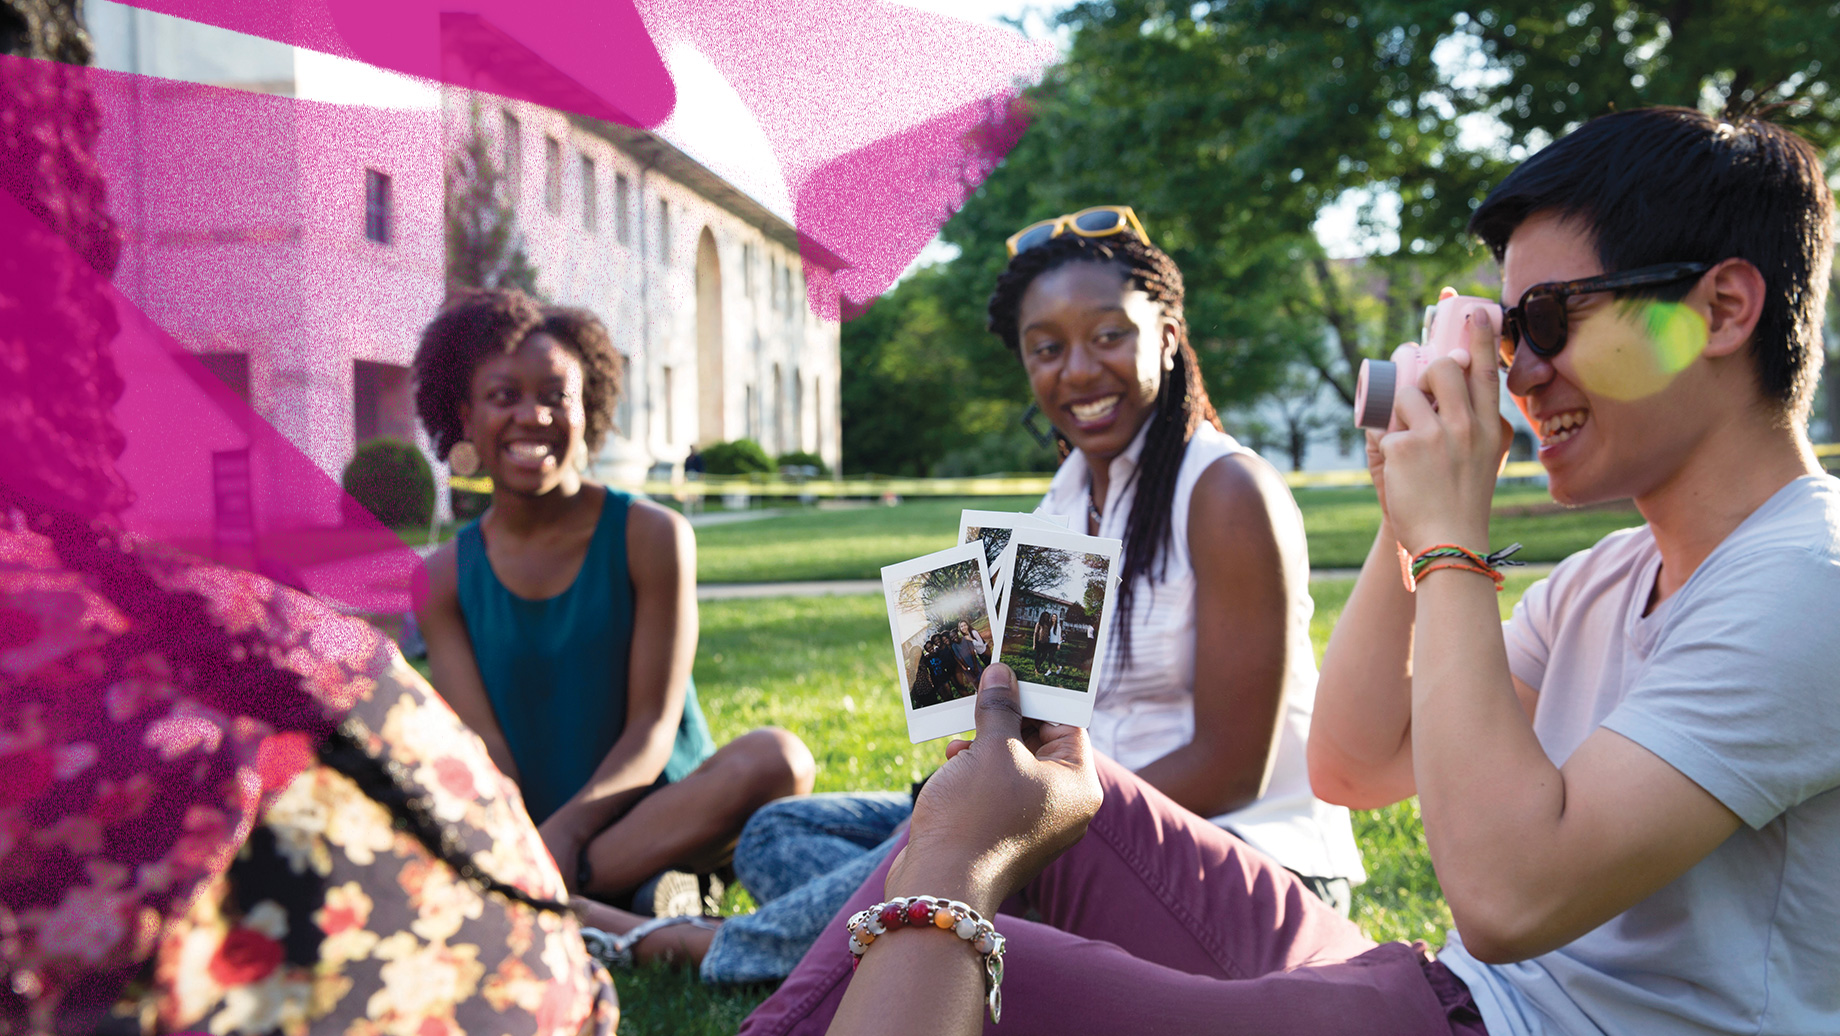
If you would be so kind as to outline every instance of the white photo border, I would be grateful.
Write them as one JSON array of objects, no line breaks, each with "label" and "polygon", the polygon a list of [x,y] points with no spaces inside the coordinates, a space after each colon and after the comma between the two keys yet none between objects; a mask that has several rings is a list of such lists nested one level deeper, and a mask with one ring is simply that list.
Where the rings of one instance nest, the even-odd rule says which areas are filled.
[{"label": "white photo border", "polygon": [[918,709],[914,708],[905,662],[901,649],[902,640],[896,599],[901,585],[914,575],[969,561],[975,562],[986,615],[992,625],[993,646],[998,636],[996,610],[993,606],[987,565],[981,543],[966,543],[881,569],[885,603],[888,611],[892,645],[901,700],[911,742],[915,744],[975,729],[976,694]]},{"label": "white photo border", "polygon": [[[1016,528],[1035,528],[1058,531],[1070,531],[1072,526],[1072,517],[1063,515],[1037,512],[1016,512],[967,509],[961,511],[957,539],[957,543],[980,542],[966,539],[971,528],[1002,528],[1010,530],[1013,535]],[[989,568],[988,580],[992,589],[992,603],[997,607],[1004,606],[1003,595],[1007,587],[1001,552],[996,560],[989,559],[986,551]]]},{"label": "white photo border", "polygon": [[1015,529],[1000,561],[1004,573],[998,621],[1001,627],[993,651],[992,664],[1001,660],[1011,647],[1006,641],[1009,628],[1008,613],[1013,600],[1010,585],[1017,547],[1025,544],[1107,558],[1106,593],[1096,630],[1092,667],[1085,692],[1018,679],[1019,704],[1024,717],[1082,727],[1090,726],[1096,693],[1104,674],[1106,651],[1114,616],[1123,543],[1118,539],[1058,531],[1019,528]]}]

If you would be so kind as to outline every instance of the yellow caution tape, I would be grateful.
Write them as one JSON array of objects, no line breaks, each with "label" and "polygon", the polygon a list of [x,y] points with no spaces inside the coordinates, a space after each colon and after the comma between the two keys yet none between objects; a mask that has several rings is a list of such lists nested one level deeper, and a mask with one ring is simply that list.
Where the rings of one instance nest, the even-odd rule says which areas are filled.
[{"label": "yellow caution tape", "polygon": [[[785,479],[745,476],[710,476],[694,481],[649,480],[638,483],[610,483],[620,488],[651,496],[682,499],[726,496],[840,498],[927,496],[1041,496],[1047,491],[1051,475],[1038,474],[957,478],[889,478],[875,477],[794,481]],[[1325,488],[1363,486],[1371,484],[1366,468],[1283,473],[1291,488]],[[1536,460],[1505,464],[1502,478],[1530,478],[1544,476],[1544,469]],[[489,495],[493,486],[488,476],[454,477],[449,482],[455,489]],[[1840,443],[1814,446],[1816,457],[1840,456]]]}]

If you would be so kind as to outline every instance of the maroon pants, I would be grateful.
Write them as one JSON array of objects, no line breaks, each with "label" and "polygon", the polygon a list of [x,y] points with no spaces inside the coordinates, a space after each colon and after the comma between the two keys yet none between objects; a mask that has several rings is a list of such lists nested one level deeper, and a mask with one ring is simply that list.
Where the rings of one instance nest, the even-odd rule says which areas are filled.
[{"label": "maroon pants", "polygon": [[[1085,838],[1006,904],[994,923],[1006,937],[1003,1023],[988,1034],[1191,1034],[1204,1032],[1320,1036],[1487,1036],[1466,987],[1419,944],[1374,944],[1279,865],[1230,834],[1184,809],[1118,764],[1102,756],[1097,763],[1105,799]],[[837,915],[784,984],[741,1026],[743,1036],[822,1033],[828,1028],[851,975],[845,923],[850,915],[881,900],[892,852]],[[1030,908],[1044,920],[1034,923],[1018,916]]]}]

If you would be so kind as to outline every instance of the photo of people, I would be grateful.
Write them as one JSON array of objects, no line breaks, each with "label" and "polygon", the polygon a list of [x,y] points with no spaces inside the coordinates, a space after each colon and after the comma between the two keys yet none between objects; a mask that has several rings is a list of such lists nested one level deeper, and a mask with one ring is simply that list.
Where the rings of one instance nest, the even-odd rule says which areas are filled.
[{"label": "photo of people", "polygon": [[1011,666],[1021,681],[1078,692],[1090,692],[1102,615],[1111,589],[1113,558],[1108,555],[1020,541],[1013,546],[1002,660]]},{"label": "photo of people", "polygon": [[[910,726],[916,741],[965,729],[957,720],[947,720],[939,706],[961,702],[967,717],[979,683],[991,659],[994,640],[986,567],[977,544],[965,544],[882,571],[891,627]],[[915,714],[928,711],[929,729],[943,722],[948,728],[921,736]]]}]

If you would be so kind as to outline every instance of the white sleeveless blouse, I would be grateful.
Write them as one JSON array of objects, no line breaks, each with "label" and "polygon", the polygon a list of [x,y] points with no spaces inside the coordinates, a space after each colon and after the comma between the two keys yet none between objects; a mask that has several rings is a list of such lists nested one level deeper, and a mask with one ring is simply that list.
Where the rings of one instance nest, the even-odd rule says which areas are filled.
[{"label": "white sleeveless blouse", "polygon": [[[1195,732],[1193,698],[1196,651],[1196,577],[1189,550],[1188,521],[1193,490],[1204,469],[1222,457],[1251,451],[1204,422],[1189,441],[1178,476],[1171,512],[1171,538],[1164,577],[1159,581],[1140,576],[1131,615],[1116,615],[1090,732],[1095,748],[1135,771],[1191,741]],[[1305,752],[1318,675],[1308,629],[1314,606],[1306,585],[1301,585],[1290,603],[1288,668],[1274,764],[1265,795],[1244,809],[1210,819],[1287,867],[1309,877],[1366,879],[1347,809],[1317,800],[1309,783]],[[1147,421],[1130,446],[1112,461],[1099,535],[1123,540],[1132,507],[1137,466],[1151,422]],[[1076,449],[1059,468],[1037,512],[1071,516],[1076,530],[1086,529],[1089,470],[1084,456]],[[1117,629],[1127,621],[1132,627],[1132,663],[1127,669],[1118,660]]]}]

